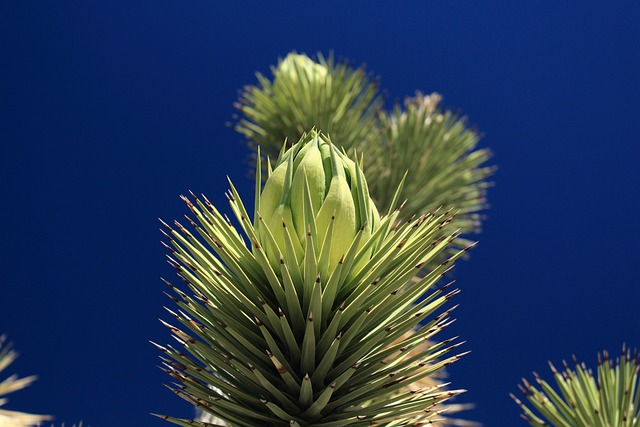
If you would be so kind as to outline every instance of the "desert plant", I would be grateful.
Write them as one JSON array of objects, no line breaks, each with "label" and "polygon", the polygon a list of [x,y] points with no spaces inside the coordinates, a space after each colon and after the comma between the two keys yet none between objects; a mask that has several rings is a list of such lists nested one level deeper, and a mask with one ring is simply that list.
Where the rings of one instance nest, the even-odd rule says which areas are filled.
[{"label": "desert plant", "polygon": [[[241,228],[241,232],[204,197],[183,198],[195,219],[188,219],[199,237],[176,222],[175,228],[165,225],[171,264],[188,287],[189,294],[168,283],[177,295],[178,312],[170,311],[178,325],[166,323],[180,347],[161,346],[165,369],[177,382],[172,388],[176,394],[231,426],[307,426],[424,425],[439,418],[441,403],[463,390],[445,390],[440,385],[423,389],[415,385],[461,357],[448,353],[459,345],[448,339],[413,352],[450,323],[448,316],[452,308],[435,315],[457,291],[435,285],[464,251],[456,253],[420,279],[411,281],[424,264],[441,252],[457,236],[441,232],[452,216],[449,212],[427,214],[401,222],[394,204],[381,218],[369,195],[359,161],[350,159],[321,134],[313,130],[292,147],[281,152],[261,191],[261,161],[257,159],[255,204],[253,223],[232,183],[228,201]],[[194,425],[198,421],[161,416],[182,426]]]},{"label": "desert plant", "polygon": [[606,351],[598,355],[598,363],[596,375],[583,363],[579,363],[574,355],[575,366],[573,369],[564,361],[564,370],[559,371],[549,362],[556,383],[559,390],[555,389],[538,375],[533,373],[540,390],[524,379],[520,388],[533,408],[533,410],[513,395],[510,395],[523,410],[522,416],[531,426],[580,427],[640,427],[640,356],[636,350],[632,352],[623,346],[622,353],[614,362]]},{"label": "desert plant", "polygon": [[354,68],[343,62],[336,62],[331,54],[326,60],[320,53],[316,62],[304,54],[292,52],[272,68],[273,80],[257,72],[258,86],[245,86],[241,92],[239,100],[235,105],[240,114],[234,126],[236,130],[247,138],[247,142],[255,149],[259,146],[263,155],[276,159],[279,154],[283,141],[287,140],[291,143],[297,141],[301,134],[314,127],[324,130],[345,149],[357,148],[364,140],[380,138],[376,130],[377,113],[382,107],[382,100],[379,95],[377,83],[365,72],[364,67]]},{"label": "desert plant", "polygon": [[[52,418],[47,415],[39,415],[3,409],[0,408],[0,426],[7,427],[14,427],[33,426],[38,425],[42,422]],[[0,397],[27,387],[36,380],[36,376],[32,376],[20,378],[16,375],[13,375],[0,382]],[[10,346],[6,344],[6,336],[0,336],[0,372],[7,368],[19,355]],[[0,398],[0,407],[7,403],[7,398]]]}]

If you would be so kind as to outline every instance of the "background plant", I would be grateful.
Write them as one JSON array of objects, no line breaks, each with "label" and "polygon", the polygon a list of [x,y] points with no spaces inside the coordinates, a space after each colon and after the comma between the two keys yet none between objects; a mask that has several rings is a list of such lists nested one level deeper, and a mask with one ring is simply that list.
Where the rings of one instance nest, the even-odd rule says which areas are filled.
[{"label": "background plant", "polygon": [[348,151],[360,147],[364,141],[380,139],[377,133],[377,115],[384,105],[377,84],[366,71],[364,67],[354,68],[343,62],[336,62],[332,54],[327,58],[318,53],[317,63],[306,55],[292,52],[271,68],[272,80],[257,72],[258,84],[246,86],[242,91],[236,107],[240,113],[234,128],[246,138],[248,143],[254,150],[259,146],[263,155],[276,159],[285,141],[296,142],[303,133],[314,127],[321,129]]}]

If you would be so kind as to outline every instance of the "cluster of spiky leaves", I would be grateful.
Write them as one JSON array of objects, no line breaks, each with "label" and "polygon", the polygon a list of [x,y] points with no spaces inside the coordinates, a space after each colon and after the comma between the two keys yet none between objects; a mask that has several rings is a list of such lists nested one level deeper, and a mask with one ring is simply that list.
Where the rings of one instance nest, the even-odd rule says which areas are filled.
[{"label": "cluster of spiky leaves", "polygon": [[492,156],[488,149],[476,149],[479,138],[477,133],[467,127],[464,119],[448,110],[442,110],[439,106],[442,97],[436,93],[426,96],[418,92],[417,97],[407,99],[403,108],[397,104],[391,113],[384,113],[380,116],[383,135],[382,143],[366,144],[367,153],[365,169],[370,191],[380,209],[385,210],[393,200],[388,188],[395,188],[406,177],[403,192],[409,198],[404,209],[406,215],[410,216],[434,210],[441,206],[454,208],[459,212],[452,226],[460,229],[463,234],[479,232],[481,221],[479,212],[486,208],[486,188],[490,185],[486,180],[493,172],[495,168],[482,165]]},{"label": "cluster of spiky leaves", "polygon": [[[455,426],[460,427],[478,427],[482,425],[475,422],[452,417],[451,414],[467,410],[472,408],[472,405],[466,404],[452,404],[447,402],[446,405],[440,405],[442,412],[446,413],[447,417],[436,420],[437,419],[431,419],[428,426],[435,427]],[[402,389],[398,390],[397,395],[417,389],[436,389],[443,386],[447,375],[445,371],[441,370],[409,385]],[[195,419],[201,423],[228,426],[225,422],[219,418],[209,413],[198,410],[198,415]],[[425,341],[412,349],[413,355],[425,354],[433,344],[431,341]],[[399,343],[411,337],[413,331],[405,334],[393,343]],[[391,362],[391,359],[384,362]]]},{"label": "cluster of spiky leaves", "polygon": [[559,393],[549,384],[534,373],[539,389],[524,379],[520,388],[532,406],[533,410],[513,395],[510,395],[523,410],[522,416],[531,426],[580,427],[640,427],[640,356],[636,350],[632,352],[623,346],[622,353],[614,362],[606,351],[598,355],[597,379],[591,369],[583,363],[578,363],[574,356],[575,368],[570,368],[564,361],[564,371],[559,371],[550,363]]},{"label": "cluster of spiky leaves", "polygon": [[[312,218],[308,218],[305,257],[297,263],[289,230],[285,230],[287,250],[280,254],[279,268],[274,269],[264,248],[277,247],[274,241],[260,241],[260,235],[269,240],[272,233],[258,233],[232,183],[228,201],[241,228],[241,232],[204,197],[183,198],[195,219],[187,217],[196,234],[176,222],[175,227],[165,225],[171,253],[169,261],[191,292],[187,293],[168,283],[177,294],[178,312],[170,311],[178,324],[166,323],[180,346],[158,346],[164,353],[164,367],[176,381],[173,391],[205,412],[233,426],[312,426],[425,425],[439,418],[439,404],[462,390],[443,390],[441,386],[419,388],[419,382],[461,357],[448,353],[457,346],[452,339],[436,342],[419,352],[412,351],[431,339],[452,321],[447,317],[452,309],[435,314],[456,292],[435,286],[463,250],[449,258],[418,281],[411,281],[424,264],[441,252],[456,236],[441,232],[453,217],[448,212],[427,214],[408,221],[398,221],[399,210],[390,210],[374,233],[365,236],[361,229],[336,267],[323,273],[330,242],[318,236]],[[269,228],[259,215],[261,168],[259,159],[256,168],[256,206],[253,217],[260,228]],[[183,426],[215,424],[164,416],[168,420]],[[306,191],[305,207],[312,203]]]},{"label": "cluster of spiky leaves", "polygon": [[345,63],[336,63],[331,55],[326,59],[319,53],[317,63],[304,55],[293,53],[280,60],[278,66],[272,67],[273,81],[258,72],[258,86],[246,86],[241,93],[239,100],[235,105],[241,114],[235,125],[235,129],[244,136],[253,147],[260,147],[263,155],[277,158],[284,141],[296,142],[301,134],[314,127],[322,129],[347,150],[358,147],[362,142],[371,138],[376,138],[377,115],[382,106],[382,101],[379,96],[377,84],[370,78],[363,68],[354,68]]},{"label": "cluster of spiky leaves", "polygon": [[[51,416],[31,414],[22,412],[6,410],[0,408],[0,426],[7,427],[21,427],[38,425],[42,422],[51,418]],[[13,375],[0,382],[0,407],[6,403],[7,399],[1,397],[24,388],[28,386],[37,379],[33,376],[19,378],[17,375]],[[17,354],[10,346],[5,344],[6,336],[0,336],[0,372],[7,368],[16,358]]]}]

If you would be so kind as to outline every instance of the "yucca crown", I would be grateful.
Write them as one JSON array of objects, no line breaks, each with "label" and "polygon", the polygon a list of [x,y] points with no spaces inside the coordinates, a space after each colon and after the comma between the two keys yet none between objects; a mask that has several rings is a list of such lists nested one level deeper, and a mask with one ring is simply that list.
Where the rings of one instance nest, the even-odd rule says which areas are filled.
[{"label": "yucca crown", "polygon": [[235,106],[240,114],[234,128],[246,137],[251,146],[260,147],[263,155],[277,156],[284,139],[295,142],[302,133],[315,126],[330,134],[338,144],[349,152],[353,149],[361,147],[366,140],[379,138],[376,132],[378,111],[383,107],[383,100],[379,93],[378,84],[362,67],[355,68],[342,61],[335,61],[332,54],[327,59],[318,53],[316,60],[306,55],[292,52],[271,68],[273,79],[257,73],[258,85],[244,87]]},{"label": "yucca crown", "polygon": [[[422,352],[414,352],[449,323],[448,312],[432,316],[456,291],[432,290],[461,251],[418,280],[412,280],[423,265],[443,250],[455,236],[442,235],[441,229],[452,219],[448,213],[433,213],[397,224],[397,209],[380,218],[373,207],[359,163],[349,159],[315,129],[280,155],[261,192],[261,163],[257,157],[255,207],[253,224],[233,184],[227,197],[243,234],[204,197],[183,198],[196,218],[189,220],[200,238],[176,222],[176,229],[165,224],[172,254],[169,260],[194,296],[172,287],[178,295],[179,313],[170,312],[182,326],[168,325],[182,348],[163,347],[166,371],[178,381],[173,391],[204,411],[225,420],[231,426],[310,426],[421,425],[432,421],[438,414],[437,404],[461,391],[411,388],[412,384],[432,374],[460,356],[442,357],[456,345],[449,340],[431,345]],[[179,425],[215,425],[191,420],[163,417]]]}]

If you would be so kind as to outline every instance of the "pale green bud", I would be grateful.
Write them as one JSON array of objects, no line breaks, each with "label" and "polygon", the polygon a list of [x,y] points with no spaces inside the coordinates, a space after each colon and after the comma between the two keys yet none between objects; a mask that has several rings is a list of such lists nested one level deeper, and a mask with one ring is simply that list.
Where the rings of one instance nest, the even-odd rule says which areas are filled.
[{"label": "pale green bud", "polygon": [[271,262],[274,266],[287,252],[287,242],[289,238],[298,264],[302,266],[309,236],[314,245],[314,254],[318,258],[323,251],[328,254],[328,267],[326,272],[330,273],[350,248],[361,229],[363,234],[360,245],[364,244],[378,226],[380,216],[370,197],[364,176],[359,166],[336,148],[327,137],[314,130],[302,137],[298,143],[280,155],[275,168],[267,179],[259,199],[259,213],[262,219],[258,234]]},{"label": "pale green bud", "polygon": [[282,78],[286,78],[295,82],[300,80],[300,74],[304,74],[307,80],[311,82],[318,82],[323,83],[326,79],[328,72],[327,66],[318,63],[314,61],[307,56],[303,54],[290,53],[279,63],[274,73],[275,79]]}]

